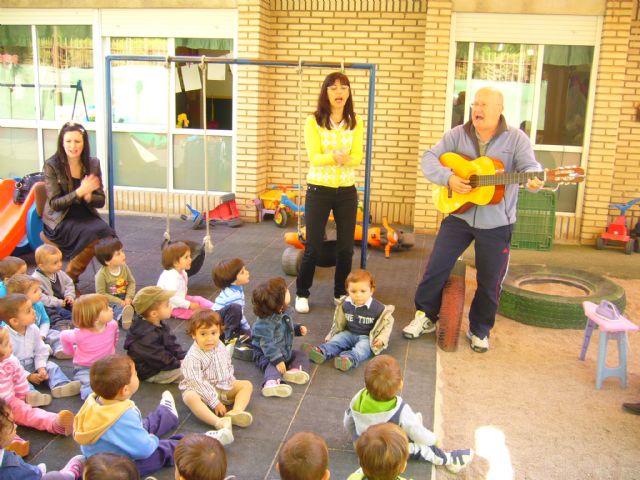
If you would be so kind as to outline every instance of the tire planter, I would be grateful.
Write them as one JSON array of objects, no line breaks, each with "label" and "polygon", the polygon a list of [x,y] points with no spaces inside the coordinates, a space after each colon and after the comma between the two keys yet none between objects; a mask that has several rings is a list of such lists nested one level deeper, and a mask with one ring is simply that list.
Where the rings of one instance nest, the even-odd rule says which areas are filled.
[{"label": "tire planter", "polygon": [[[615,283],[599,275],[584,271],[572,269],[564,269],[532,265],[522,266],[511,266],[503,285],[498,311],[502,315],[522,323],[541,327],[581,329],[585,327],[586,321],[582,306],[582,301],[590,301],[594,303],[599,303],[603,300],[612,301],[623,313],[626,303],[625,290]],[[571,296],[551,295],[525,290],[521,286],[535,283],[558,283],[580,289],[585,292],[585,296]]]},{"label": "tire planter", "polygon": [[456,263],[443,289],[441,306],[437,326],[437,334],[436,334],[438,346],[443,350],[448,352],[452,352],[457,350],[464,308],[465,298],[465,285],[466,263],[459,259]]},{"label": "tire planter", "polygon": [[304,252],[304,250],[289,246],[283,251],[281,262],[284,273],[291,276],[297,276],[298,274]]}]

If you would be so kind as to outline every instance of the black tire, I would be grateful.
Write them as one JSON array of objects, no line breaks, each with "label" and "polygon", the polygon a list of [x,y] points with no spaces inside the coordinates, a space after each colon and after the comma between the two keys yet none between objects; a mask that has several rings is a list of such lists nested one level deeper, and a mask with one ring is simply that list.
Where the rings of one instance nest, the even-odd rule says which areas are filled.
[{"label": "black tire", "polygon": [[606,244],[603,238],[599,236],[596,241],[596,248],[599,250],[605,249],[604,248]]},{"label": "black tire", "polygon": [[[612,301],[622,313],[626,305],[625,290],[615,283],[599,275],[584,271],[571,269],[561,269],[536,265],[510,266],[508,275],[504,282],[499,304],[498,313],[519,322],[531,325],[552,328],[564,328],[581,329],[585,327],[586,320],[582,306],[582,301],[590,301],[598,304],[603,300]],[[550,281],[569,285],[584,290],[586,295],[573,297],[545,294],[526,290],[518,286],[527,283],[545,283]]]},{"label": "black tire", "polygon": [[282,255],[282,268],[285,274],[293,276],[297,276],[299,271],[303,255],[304,255],[304,250],[289,246],[284,251]]},{"label": "black tire", "polygon": [[402,234],[402,242],[400,246],[404,249],[408,249],[412,248],[415,244],[415,234],[411,232],[406,233],[404,231]]},{"label": "black tire", "polygon": [[274,214],[274,215],[273,219],[276,225],[281,228],[286,228],[288,219],[287,211],[283,208],[277,208]]},{"label": "black tire", "polygon": [[630,239],[625,245],[625,249],[624,247],[625,254],[629,255],[633,253],[634,249],[635,241],[634,239]]}]

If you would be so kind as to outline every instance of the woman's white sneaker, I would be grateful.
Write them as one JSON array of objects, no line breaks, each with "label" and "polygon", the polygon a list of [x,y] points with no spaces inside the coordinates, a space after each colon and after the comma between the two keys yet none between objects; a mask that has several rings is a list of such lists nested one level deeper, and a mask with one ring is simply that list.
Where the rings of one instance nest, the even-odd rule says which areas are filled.
[{"label": "woman's white sneaker", "polygon": [[296,296],[295,304],[295,308],[296,312],[301,313],[308,313],[309,311],[309,307],[308,298],[304,297],[298,297]]}]

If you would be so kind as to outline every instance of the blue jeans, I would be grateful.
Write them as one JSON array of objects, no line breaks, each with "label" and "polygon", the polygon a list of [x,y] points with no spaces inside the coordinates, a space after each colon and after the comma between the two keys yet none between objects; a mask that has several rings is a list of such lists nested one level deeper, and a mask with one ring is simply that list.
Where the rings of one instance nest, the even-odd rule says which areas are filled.
[{"label": "blue jeans", "polygon": [[80,381],[81,385],[80,396],[83,401],[93,392],[90,385],[90,367],[84,366],[74,365],[74,380]]},{"label": "blue jeans", "polygon": [[[69,383],[69,379],[60,368],[60,367],[51,361],[47,361],[46,368],[45,366],[48,376],[47,384],[48,384],[50,390],[56,387]],[[35,367],[33,359],[22,360],[21,363],[24,369],[28,372],[35,372]],[[36,390],[31,383],[29,383],[30,390]]]},{"label": "blue jeans", "polygon": [[370,358],[373,354],[370,345],[370,339],[368,335],[360,335],[354,334],[347,330],[345,330],[332,337],[330,341],[319,346],[326,359],[330,359],[339,355],[349,358],[353,363],[353,368],[357,367],[360,363]]}]

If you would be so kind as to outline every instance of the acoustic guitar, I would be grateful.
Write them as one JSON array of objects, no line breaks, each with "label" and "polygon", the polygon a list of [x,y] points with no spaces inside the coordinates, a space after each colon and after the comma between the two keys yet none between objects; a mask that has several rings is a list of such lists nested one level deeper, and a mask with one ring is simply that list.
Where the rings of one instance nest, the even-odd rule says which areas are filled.
[{"label": "acoustic guitar", "polygon": [[446,152],[439,159],[442,165],[451,168],[456,175],[470,181],[471,191],[466,194],[460,194],[453,191],[447,186],[436,186],[433,191],[434,204],[441,213],[462,213],[476,205],[498,204],[504,196],[505,185],[512,184],[524,184],[530,179],[537,177],[543,181],[556,183],[562,185],[582,182],[585,178],[584,169],[577,167],[561,167],[551,170],[516,173],[504,173],[504,165],[498,160],[485,156],[470,160],[459,154],[451,152]]}]

